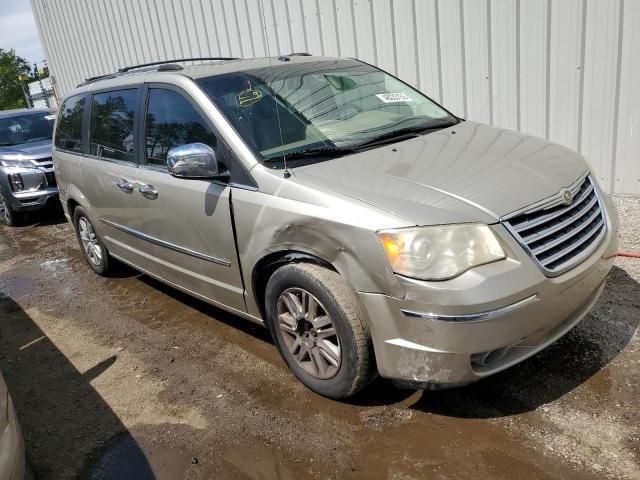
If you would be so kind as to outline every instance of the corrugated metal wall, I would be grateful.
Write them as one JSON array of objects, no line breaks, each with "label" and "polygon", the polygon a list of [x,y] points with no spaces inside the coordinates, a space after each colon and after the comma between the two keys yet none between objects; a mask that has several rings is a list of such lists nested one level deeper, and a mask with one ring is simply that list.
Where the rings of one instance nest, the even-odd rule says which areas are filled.
[{"label": "corrugated metal wall", "polygon": [[640,193],[640,0],[175,0],[31,0],[50,67],[62,95],[86,77],[114,71],[118,67],[160,59],[200,56],[228,56],[251,57],[303,51],[321,55],[353,56],[375,64],[404,78],[463,117],[541,136],[579,151],[590,160],[604,188],[617,193]]}]

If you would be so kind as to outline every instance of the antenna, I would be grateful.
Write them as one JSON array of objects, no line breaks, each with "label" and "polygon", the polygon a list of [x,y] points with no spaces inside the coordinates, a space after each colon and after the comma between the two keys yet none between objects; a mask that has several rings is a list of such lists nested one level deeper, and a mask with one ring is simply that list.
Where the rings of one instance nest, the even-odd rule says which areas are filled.
[{"label": "antenna", "polygon": [[[276,114],[278,128],[280,137],[282,157],[283,157],[284,169],[283,174],[284,178],[290,178],[291,174],[287,167],[286,156],[284,152],[284,143],[283,136],[280,119],[277,99],[274,91],[273,97]],[[262,18],[262,22],[265,32],[265,36],[264,36],[267,49],[267,54],[269,58],[269,63],[271,67],[273,64],[273,58],[271,54],[266,26],[266,20],[264,10],[263,0],[260,0],[260,7]]]}]

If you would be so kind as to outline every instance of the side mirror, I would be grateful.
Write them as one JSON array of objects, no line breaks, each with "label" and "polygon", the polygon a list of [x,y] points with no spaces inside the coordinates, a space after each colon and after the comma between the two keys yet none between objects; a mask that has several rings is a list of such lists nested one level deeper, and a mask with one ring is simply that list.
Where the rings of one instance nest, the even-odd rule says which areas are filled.
[{"label": "side mirror", "polygon": [[167,156],[167,167],[170,174],[176,177],[187,178],[198,178],[202,179],[211,178],[220,178],[225,175],[221,175],[215,152],[211,147],[202,143],[193,143],[175,147],[169,150]]}]

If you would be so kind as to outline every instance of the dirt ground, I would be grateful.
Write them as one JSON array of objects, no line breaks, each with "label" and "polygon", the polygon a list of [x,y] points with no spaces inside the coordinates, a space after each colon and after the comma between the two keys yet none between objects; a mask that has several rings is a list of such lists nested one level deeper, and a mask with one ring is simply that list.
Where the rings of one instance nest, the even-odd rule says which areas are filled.
[{"label": "dirt ground", "polygon": [[[344,479],[592,479],[615,478],[640,479],[640,343],[637,332],[640,314],[640,260],[618,258],[603,295],[592,313],[565,337],[535,357],[507,371],[465,388],[435,392],[400,390],[380,379],[351,402],[336,402],[319,397],[303,387],[284,366],[265,329],[186,296],[124,267],[114,278],[98,278],[85,264],[72,230],[58,213],[46,212],[17,229],[0,228],[0,365],[18,410],[33,475],[43,479],[88,478],[100,479],[199,478],[267,480],[303,478]],[[616,198],[622,219],[621,242],[624,249],[640,251],[640,198]]]}]

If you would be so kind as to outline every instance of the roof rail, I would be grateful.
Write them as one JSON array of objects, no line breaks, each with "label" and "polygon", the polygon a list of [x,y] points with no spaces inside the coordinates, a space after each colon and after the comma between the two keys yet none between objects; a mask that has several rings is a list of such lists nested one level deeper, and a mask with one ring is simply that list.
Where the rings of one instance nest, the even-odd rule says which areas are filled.
[{"label": "roof rail", "polygon": [[278,56],[278,60],[286,62],[286,61],[290,61],[290,57],[301,56],[313,56],[309,53],[305,52],[293,52],[295,53],[291,53]]},{"label": "roof rail", "polygon": [[76,85],[76,88],[99,80],[113,78],[117,77],[117,74],[109,73],[111,74],[105,74],[87,78],[82,82]]},{"label": "roof rail", "polygon": [[106,79],[115,78],[121,74],[128,72],[131,70],[150,66],[159,65],[158,71],[173,71],[180,70],[183,68],[175,62],[199,61],[216,60],[237,60],[237,57],[199,57],[197,58],[190,58],[170,60],[166,60],[153,62],[120,68],[117,72],[95,76],[86,79],[75,87],[79,87],[99,80]]},{"label": "roof rail", "polygon": [[178,62],[196,61],[217,60],[237,60],[237,57],[199,57],[195,58],[190,58],[167,60],[151,62],[132,66],[125,67],[118,69],[118,73],[124,73],[134,69],[157,65],[170,64]]}]

